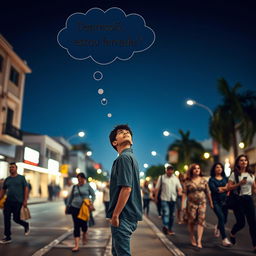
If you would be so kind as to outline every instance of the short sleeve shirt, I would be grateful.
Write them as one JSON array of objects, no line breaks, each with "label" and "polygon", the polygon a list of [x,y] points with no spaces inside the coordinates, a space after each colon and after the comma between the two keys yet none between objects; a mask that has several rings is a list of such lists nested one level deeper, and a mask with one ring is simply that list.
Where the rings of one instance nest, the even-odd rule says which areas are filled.
[{"label": "short sleeve shirt", "polygon": [[6,178],[3,185],[3,189],[6,190],[7,190],[7,201],[22,203],[23,203],[24,197],[24,191],[27,184],[26,180],[24,176],[18,174],[18,175],[14,177],[10,176]]},{"label": "short sleeve shirt", "polygon": [[168,177],[168,175],[166,174],[159,177],[158,180],[156,187],[157,188],[159,189],[162,182],[161,195],[161,200],[166,201],[176,201],[177,197],[177,193],[178,189],[182,189],[182,187],[178,178],[174,175]]},{"label": "short sleeve shirt", "polygon": [[112,168],[111,172],[110,189],[110,200],[109,209],[107,215],[108,218],[111,218],[114,210],[117,203],[120,191],[122,187],[130,187],[131,191],[130,196],[127,202],[120,215],[120,219],[127,219],[131,221],[136,222],[142,220],[142,205],[140,188],[139,169],[138,164],[134,156],[132,149],[129,148],[124,150],[118,157],[114,162]]},{"label": "short sleeve shirt", "polygon": [[[243,185],[241,185],[240,196],[243,195],[252,195],[252,186],[255,181],[255,176],[251,174],[248,173],[248,172],[244,172],[239,176],[238,177],[239,182],[245,177],[247,177],[247,183]],[[229,180],[233,182],[234,183],[236,183],[235,178],[234,172],[232,172],[231,176],[230,174]]]}]

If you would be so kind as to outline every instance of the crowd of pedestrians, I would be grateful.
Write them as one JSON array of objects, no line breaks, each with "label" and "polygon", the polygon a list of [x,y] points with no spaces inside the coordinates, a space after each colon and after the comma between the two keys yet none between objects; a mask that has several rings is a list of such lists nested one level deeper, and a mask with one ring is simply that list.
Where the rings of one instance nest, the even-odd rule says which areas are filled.
[{"label": "crowd of pedestrians", "polygon": [[[191,164],[189,168],[185,174],[180,174],[179,180],[173,173],[174,167],[170,164],[166,169],[166,173],[158,177],[157,182],[153,180],[153,186],[150,192],[156,204],[157,210],[162,219],[163,225],[162,230],[164,234],[172,235],[176,234],[172,228],[175,215],[175,206],[177,209],[177,220],[178,224],[184,223],[188,225],[188,232],[191,245],[199,248],[203,248],[202,241],[206,218],[207,200],[210,208],[214,211],[218,221],[214,229],[214,236],[217,237],[221,236],[221,245],[225,247],[229,247],[236,244],[236,234],[245,227],[247,220],[254,253],[256,253],[256,226],[255,207],[252,196],[256,191],[256,184],[254,172],[250,169],[247,155],[239,155],[235,161],[234,168],[230,176],[227,178],[222,163],[215,163],[211,168],[209,180],[203,175],[199,164]],[[228,210],[232,210],[236,220],[236,222],[233,226],[231,231],[228,235],[225,228],[228,218]],[[144,202],[145,208],[149,202]]]}]

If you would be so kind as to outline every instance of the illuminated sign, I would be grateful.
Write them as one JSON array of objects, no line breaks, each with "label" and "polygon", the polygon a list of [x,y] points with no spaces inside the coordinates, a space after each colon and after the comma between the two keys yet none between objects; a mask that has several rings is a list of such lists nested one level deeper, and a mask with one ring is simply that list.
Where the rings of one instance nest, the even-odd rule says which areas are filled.
[{"label": "illuminated sign", "polygon": [[48,167],[49,171],[58,172],[59,172],[59,162],[55,160],[51,159],[49,159],[48,162]]},{"label": "illuminated sign", "polygon": [[25,163],[37,166],[39,163],[39,159],[40,153],[37,151],[28,147],[25,147],[24,152],[24,161]]}]

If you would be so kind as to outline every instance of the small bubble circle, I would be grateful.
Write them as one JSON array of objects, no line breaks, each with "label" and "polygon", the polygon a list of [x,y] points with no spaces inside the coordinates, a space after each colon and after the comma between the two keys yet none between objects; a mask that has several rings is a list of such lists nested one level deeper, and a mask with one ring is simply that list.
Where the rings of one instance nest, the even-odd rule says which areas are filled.
[{"label": "small bubble circle", "polygon": [[106,106],[108,102],[106,98],[104,98],[101,100],[101,104],[105,106],[105,104]]},{"label": "small bubble circle", "polygon": [[111,112],[110,114],[109,112],[107,115],[108,118],[111,118],[112,116]]},{"label": "small bubble circle", "polygon": [[102,80],[103,76],[102,72],[98,71],[96,71],[95,73],[94,71],[93,78],[97,81],[98,81]]},{"label": "small bubble circle", "polygon": [[101,95],[105,92],[104,91],[103,89],[98,89],[98,94]]}]

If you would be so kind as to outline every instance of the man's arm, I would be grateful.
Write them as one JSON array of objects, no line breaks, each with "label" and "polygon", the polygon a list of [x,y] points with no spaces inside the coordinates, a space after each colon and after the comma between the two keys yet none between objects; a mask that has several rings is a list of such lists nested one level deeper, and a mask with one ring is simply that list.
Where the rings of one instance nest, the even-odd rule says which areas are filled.
[{"label": "man's arm", "polygon": [[3,198],[6,192],[6,190],[2,188],[0,191],[0,200]]},{"label": "man's arm", "polygon": [[114,210],[111,220],[111,225],[117,227],[119,226],[119,217],[129,198],[130,194],[132,190],[132,188],[130,187],[122,187],[119,194],[117,203]]},{"label": "man's arm", "polygon": [[27,207],[28,194],[29,194],[28,186],[25,186],[24,191],[24,195],[23,206],[26,207]]}]

